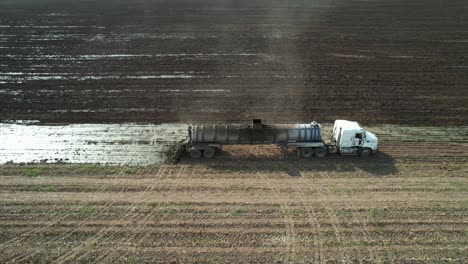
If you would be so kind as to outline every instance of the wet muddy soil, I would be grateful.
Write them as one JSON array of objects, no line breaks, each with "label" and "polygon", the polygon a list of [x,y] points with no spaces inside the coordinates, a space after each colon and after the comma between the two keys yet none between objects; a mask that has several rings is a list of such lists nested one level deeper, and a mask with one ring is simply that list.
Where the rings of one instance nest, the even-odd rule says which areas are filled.
[{"label": "wet muddy soil", "polygon": [[364,123],[433,124],[465,124],[467,112],[468,54],[468,3],[462,0],[446,1],[427,0],[405,1],[401,0],[359,1],[275,1],[265,0],[243,1],[148,1],[106,0],[91,4],[87,1],[18,0],[0,2],[0,119],[37,119],[44,122],[75,123],[223,121],[244,121],[254,117],[279,122],[333,121],[338,118],[359,120]]},{"label": "wet muddy soil", "polygon": [[178,142],[183,141],[187,138],[187,125],[179,124],[165,124],[161,125],[139,124],[80,124],[48,126],[43,125],[10,124],[0,123],[0,164],[11,163],[83,163],[148,165],[168,162],[175,146]]}]

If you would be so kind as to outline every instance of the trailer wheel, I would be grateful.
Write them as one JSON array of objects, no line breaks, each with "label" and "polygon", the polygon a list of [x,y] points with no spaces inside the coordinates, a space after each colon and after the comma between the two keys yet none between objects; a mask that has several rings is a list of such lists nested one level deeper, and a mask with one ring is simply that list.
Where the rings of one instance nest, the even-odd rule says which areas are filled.
[{"label": "trailer wheel", "polygon": [[362,157],[367,157],[371,155],[372,154],[372,150],[369,148],[362,148],[361,150],[360,148],[359,155]]},{"label": "trailer wheel", "polygon": [[203,153],[203,157],[208,158],[213,158],[215,155],[215,149],[211,148],[208,148],[204,150]]},{"label": "trailer wheel", "polygon": [[314,152],[312,148],[300,148],[300,151],[301,157],[308,158],[313,156]]},{"label": "trailer wheel", "polygon": [[317,147],[319,148],[315,148],[314,151],[316,156],[320,158],[320,157],[324,157],[327,153],[328,151],[326,147]]},{"label": "trailer wheel", "polygon": [[197,159],[201,157],[202,156],[202,152],[200,150],[196,149],[191,149],[193,150],[190,150],[189,154],[191,158],[193,158]]}]

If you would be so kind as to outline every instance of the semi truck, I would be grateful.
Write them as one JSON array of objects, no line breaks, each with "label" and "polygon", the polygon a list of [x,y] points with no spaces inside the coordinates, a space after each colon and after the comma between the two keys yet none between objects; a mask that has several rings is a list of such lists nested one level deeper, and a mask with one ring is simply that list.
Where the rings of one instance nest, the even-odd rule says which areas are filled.
[{"label": "semi truck", "polygon": [[377,151],[378,144],[378,140],[375,134],[365,130],[358,122],[343,120],[335,120],[333,130],[330,141],[325,142],[322,138],[322,126],[315,121],[310,123],[302,124],[263,124],[261,119],[253,119],[251,124],[194,124],[189,127],[188,136],[189,141],[186,147],[190,157],[195,159],[203,157],[206,158],[211,158],[215,157],[218,150],[222,150],[223,145],[242,144],[274,144],[284,149],[295,148],[299,156],[306,158],[314,156],[319,158],[334,153],[338,153],[342,155],[359,155],[363,157],[369,156]]}]

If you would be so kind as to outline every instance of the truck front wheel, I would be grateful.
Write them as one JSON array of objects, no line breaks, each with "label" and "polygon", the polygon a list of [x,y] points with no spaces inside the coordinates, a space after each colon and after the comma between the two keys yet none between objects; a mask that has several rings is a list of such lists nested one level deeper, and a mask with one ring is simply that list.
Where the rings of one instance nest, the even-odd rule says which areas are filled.
[{"label": "truck front wheel", "polygon": [[362,157],[367,157],[371,155],[372,154],[372,150],[369,148],[363,148],[359,151],[359,155]]}]

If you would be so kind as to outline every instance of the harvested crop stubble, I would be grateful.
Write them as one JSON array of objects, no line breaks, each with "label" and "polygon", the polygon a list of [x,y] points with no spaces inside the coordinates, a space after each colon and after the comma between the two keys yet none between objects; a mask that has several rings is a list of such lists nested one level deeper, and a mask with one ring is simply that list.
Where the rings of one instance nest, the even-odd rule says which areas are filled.
[{"label": "harvested crop stubble", "polygon": [[[214,262],[218,263],[273,262],[287,262],[291,263],[339,261],[402,262],[422,259],[426,262],[438,263],[448,259],[460,263],[465,261],[468,189],[466,160],[468,153],[463,143],[453,143],[464,150],[464,156],[457,152],[447,152],[441,162],[438,152],[425,153],[422,157],[417,147],[403,155],[391,142],[387,142],[381,153],[367,159],[333,156],[318,160],[304,160],[285,157],[271,147],[232,147],[216,161],[193,161],[183,158],[180,164],[155,167],[140,167],[133,176],[114,169],[114,174],[100,175],[98,166],[93,174],[77,169],[77,165],[31,165],[41,168],[42,174],[34,177],[21,174],[25,166],[11,165],[0,166],[0,203],[0,262],[86,262],[115,263],[169,261],[180,263]],[[416,147],[420,143],[407,143]],[[412,162],[418,156],[418,163]]]}]

